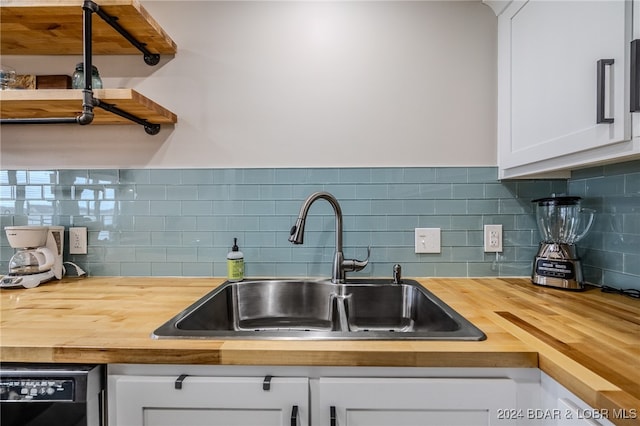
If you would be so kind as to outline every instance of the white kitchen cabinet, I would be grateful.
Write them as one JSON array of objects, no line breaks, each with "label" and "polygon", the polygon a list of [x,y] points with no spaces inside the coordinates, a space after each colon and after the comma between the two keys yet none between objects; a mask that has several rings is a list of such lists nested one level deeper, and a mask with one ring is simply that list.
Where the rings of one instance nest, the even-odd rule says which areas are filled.
[{"label": "white kitchen cabinet", "polygon": [[[540,406],[540,371],[533,368],[444,368],[386,367],[241,366],[113,364],[108,366],[108,424],[112,426],[144,426],[243,425],[262,426],[266,425],[327,426],[385,425],[392,426],[527,424],[509,413]],[[263,391],[264,376],[272,376],[270,390]],[[183,374],[188,374],[182,381],[182,389],[175,389],[176,381]],[[297,406],[297,416],[292,420],[293,406]]]},{"label": "white kitchen cabinet", "polygon": [[591,407],[567,389],[545,373],[541,373],[541,390],[543,395],[542,400],[545,408],[528,416],[533,420],[537,419],[544,420],[548,426],[613,426],[613,423],[608,419],[624,419],[624,417],[633,418],[637,416],[637,412],[628,412],[608,410],[597,410]]},{"label": "white kitchen cabinet", "polygon": [[505,378],[350,378],[320,377],[319,382],[319,416],[321,425],[342,426],[368,426],[491,425],[507,423],[507,419],[500,419],[498,410],[516,406],[516,382]]},{"label": "white kitchen cabinet", "polygon": [[268,390],[265,390],[265,377],[257,377],[161,376],[119,375],[109,375],[109,424],[113,426],[224,426],[228,425],[245,426],[307,426],[309,415],[309,387],[307,378],[291,377],[273,377],[268,380]]},{"label": "white kitchen cabinet", "polygon": [[[629,103],[630,91],[630,45],[633,26],[639,27],[640,11],[633,17],[632,0],[574,1],[514,0],[505,7],[493,8],[498,11],[498,162],[501,178],[506,178],[550,174],[567,176],[569,170],[600,162],[640,155],[640,139],[632,137],[632,116]],[[602,96],[598,95],[599,78],[602,86]],[[598,77],[599,66],[603,75]],[[598,109],[602,117],[598,120]]]}]

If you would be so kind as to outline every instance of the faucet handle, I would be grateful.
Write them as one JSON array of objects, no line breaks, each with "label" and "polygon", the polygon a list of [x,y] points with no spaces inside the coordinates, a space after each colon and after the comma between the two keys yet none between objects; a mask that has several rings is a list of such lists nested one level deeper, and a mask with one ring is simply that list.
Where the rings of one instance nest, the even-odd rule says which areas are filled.
[{"label": "faucet handle", "polygon": [[363,261],[355,259],[346,259],[342,261],[342,270],[349,272],[359,271],[365,268],[368,264],[371,252],[371,248],[370,245],[367,249],[367,258]]}]

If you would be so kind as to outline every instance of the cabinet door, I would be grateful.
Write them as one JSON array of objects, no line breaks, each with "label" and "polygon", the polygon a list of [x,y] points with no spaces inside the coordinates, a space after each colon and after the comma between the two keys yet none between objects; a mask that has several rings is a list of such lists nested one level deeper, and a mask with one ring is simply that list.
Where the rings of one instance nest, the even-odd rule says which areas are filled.
[{"label": "cabinet door", "polygon": [[[556,1],[531,0],[512,2],[499,17],[499,47],[498,76],[499,94],[498,128],[499,162],[502,178],[574,167],[605,159],[629,154],[633,149],[631,142],[631,115],[629,107],[629,62],[632,20],[632,2],[623,0],[577,1]],[[598,106],[603,112],[604,122],[598,123]],[[600,61],[601,77],[598,71],[600,60],[613,60],[612,64]],[[601,84],[603,96],[597,94]]]},{"label": "cabinet door", "polygon": [[541,388],[544,405],[542,413],[550,413],[553,420],[546,420],[549,425],[562,426],[614,426],[607,418],[617,418],[622,419],[625,415],[635,419],[635,412],[616,412],[604,409],[600,410],[594,409],[563,386],[545,373],[541,373]]},{"label": "cabinet door", "polygon": [[220,377],[186,376],[177,389],[175,376],[124,376],[114,375],[109,377],[109,424],[113,426],[177,426],[226,426],[230,425],[245,426],[307,426],[309,413],[308,404],[308,379],[275,377],[270,380],[269,390],[263,390],[263,377]]},{"label": "cabinet door", "polygon": [[411,378],[319,378],[319,409],[320,425],[343,426],[370,426],[483,425],[494,425],[513,420],[500,420],[501,415],[498,410],[516,409],[516,383],[509,379]]}]

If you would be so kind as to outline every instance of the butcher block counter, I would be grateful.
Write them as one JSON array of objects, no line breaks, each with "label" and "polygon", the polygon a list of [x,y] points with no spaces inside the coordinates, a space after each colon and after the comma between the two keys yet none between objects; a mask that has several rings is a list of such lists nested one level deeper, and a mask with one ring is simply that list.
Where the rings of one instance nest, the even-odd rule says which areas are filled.
[{"label": "butcher block counter", "polygon": [[[95,277],[82,279],[69,278],[30,289],[7,289],[0,291],[0,362],[17,362],[260,365],[391,366],[424,367],[529,367],[541,369],[595,408],[640,410],[640,300],[614,294],[605,294],[594,288],[580,293],[533,286],[527,278],[426,278],[419,282],[486,333],[488,339],[479,342],[405,341],[315,341],[205,340],[151,339],[152,331],[220,284],[223,279],[201,278]],[[639,419],[631,419],[629,424],[638,424]]]}]

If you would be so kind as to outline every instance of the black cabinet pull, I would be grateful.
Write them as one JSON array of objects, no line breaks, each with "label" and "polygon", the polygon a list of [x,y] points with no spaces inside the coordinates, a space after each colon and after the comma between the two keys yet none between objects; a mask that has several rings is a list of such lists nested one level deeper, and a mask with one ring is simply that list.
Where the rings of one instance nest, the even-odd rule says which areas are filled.
[{"label": "black cabinet pull", "polygon": [[265,391],[269,391],[271,388],[271,379],[274,377],[271,375],[266,375],[263,380],[263,390]]},{"label": "black cabinet pull", "polygon": [[297,420],[298,414],[298,407],[299,406],[295,405],[292,407],[291,418],[291,426],[297,426],[298,424]]},{"label": "black cabinet pull", "polygon": [[606,80],[606,74],[605,70],[606,66],[610,66],[614,64],[614,59],[601,59],[597,61],[597,117],[596,124],[607,123],[614,123],[614,118],[605,117],[605,102]]},{"label": "black cabinet pull", "polygon": [[636,112],[640,111],[640,39],[636,39],[631,42],[630,63],[630,112]]},{"label": "black cabinet pull", "polygon": [[174,388],[177,390],[181,390],[183,385],[183,381],[189,376],[185,374],[182,374],[175,380],[174,384]]},{"label": "black cabinet pull", "polygon": [[334,406],[330,406],[330,424],[331,426],[335,426],[337,425],[336,416],[336,407]]}]

